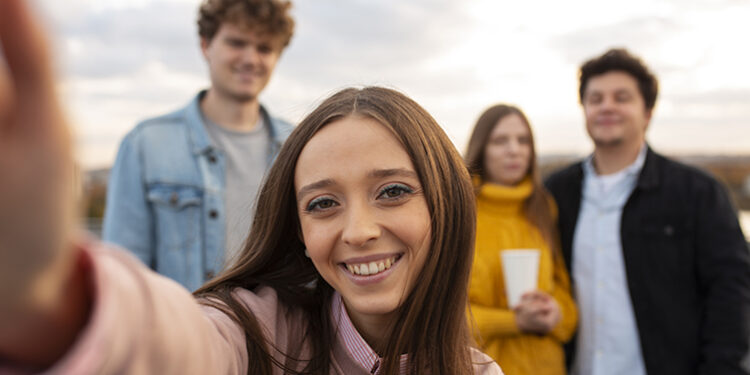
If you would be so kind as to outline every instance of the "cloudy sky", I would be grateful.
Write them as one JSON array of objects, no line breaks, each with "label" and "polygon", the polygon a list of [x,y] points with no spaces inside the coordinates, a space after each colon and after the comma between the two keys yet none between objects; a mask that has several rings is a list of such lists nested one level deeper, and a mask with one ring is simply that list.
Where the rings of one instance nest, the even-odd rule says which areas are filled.
[{"label": "cloudy sky", "polygon": [[[626,47],[642,57],[660,77],[661,92],[648,137],[653,146],[668,153],[750,153],[750,50],[746,45],[750,29],[750,0],[636,0],[621,2],[591,0],[503,2],[492,0],[296,0],[293,10],[297,23],[296,33],[261,98],[274,114],[297,122],[328,94],[348,85],[384,85],[402,90],[431,112],[462,152],[465,148],[471,127],[483,109],[497,102],[513,103],[525,110],[535,130],[539,151],[543,154],[571,153],[582,155],[592,150],[583,128],[577,97],[577,69],[581,62],[611,47]],[[187,103],[198,90],[208,85],[206,70],[198,47],[195,20],[199,0],[36,0],[53,34],[62,79],[61,86],[77,130],[79,158],[86,169],[110,166],[120,139],[138,120],[170,111]]]}]

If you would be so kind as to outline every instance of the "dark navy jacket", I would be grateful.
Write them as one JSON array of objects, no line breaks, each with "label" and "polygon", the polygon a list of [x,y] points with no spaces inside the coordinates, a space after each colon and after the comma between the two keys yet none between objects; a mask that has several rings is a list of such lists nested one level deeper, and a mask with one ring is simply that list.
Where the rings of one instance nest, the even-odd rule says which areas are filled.
[{"label": "dark navy jacket", "polygon": [[[637,324],[647,374],[749,374],[740,366],[743,357],[748,355],[750,336],[750,255],[734,209],[724,188],[713,178],[698,170],[663,157],[649,149],[635,189],[624,206],[621,223],[621,239],[628,286]],[[583,174],[582,163],[577,163],[551,175],[545,183],[559,206],[559,224],[562,251],[571,276],[573,238],[580,207]],[[574,341],[567,348],[575,349]],[[574,353],[569,350],[569,361]]]}]

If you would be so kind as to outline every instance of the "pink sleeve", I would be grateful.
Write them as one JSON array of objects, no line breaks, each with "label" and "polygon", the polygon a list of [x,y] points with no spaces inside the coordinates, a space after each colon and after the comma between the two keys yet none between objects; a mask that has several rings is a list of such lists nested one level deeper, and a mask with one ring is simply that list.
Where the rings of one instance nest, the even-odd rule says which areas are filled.
[{"label": "pink sleeve", "polygon": [[244,332],[226,315],[215,309],[199,305],[189,292],[174,282],[151,271],[136,259],[124,251],[109,248],[97,243],[82,245],[85,255],[90,257],[94,294],[94,304],[89,322],[76,343],[60,362],[47,372],[54,374],[245,374],[247,370],[247,355]]}]

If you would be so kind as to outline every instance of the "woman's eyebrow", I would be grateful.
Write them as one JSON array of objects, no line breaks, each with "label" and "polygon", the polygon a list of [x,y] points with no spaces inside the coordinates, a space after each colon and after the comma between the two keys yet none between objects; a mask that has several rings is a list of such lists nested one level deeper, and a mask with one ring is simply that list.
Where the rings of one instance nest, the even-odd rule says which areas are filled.
[{"label": "woman's eyebrow", "polygon": [[[403,168],[393,168],[391,169],[379,169],[370,171],[367,175],[370,178],[383,178],[397,176],[411,178],[419,178],[415,171]],[[305,195],[312,191],[330,186],[335,183],[333,179],[323,179],[304,186],[297,192],[296,197],[298,201]]]},{"label": "woman's eyebrow", "polygon": [[394,168],[392,169],[382,169],[374,170],[368,173],[368,177],[375,178],[382,178],[396,176],[415,178],[419,178],[418,177],[415,171],[403,168]]},{"label": "woman's eyebrow", "polygon": [[314,190],[330,186],[334,184],[334,181],[331,179],[324,179],[304,186],[297,192],[296,197],[298,201],[305,195]]}]

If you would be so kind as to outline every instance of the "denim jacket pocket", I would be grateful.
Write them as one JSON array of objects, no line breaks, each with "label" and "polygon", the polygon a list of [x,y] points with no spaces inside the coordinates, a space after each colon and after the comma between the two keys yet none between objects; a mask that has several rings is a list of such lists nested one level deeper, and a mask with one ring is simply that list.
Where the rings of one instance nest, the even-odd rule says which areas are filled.
[{"label": "denim jacket pocket", "polygon": [[193,186],[165,184],[155,184],[148,187],[147,198],[151,204],[155,219],[156,229],[156,239],[157,249],[166,249],[172,251],[187,251],[196,244],[200,230],[200,222],[203,193],[202,189]]}]

